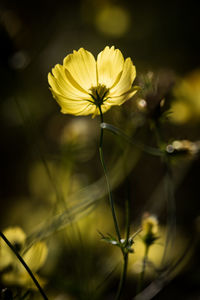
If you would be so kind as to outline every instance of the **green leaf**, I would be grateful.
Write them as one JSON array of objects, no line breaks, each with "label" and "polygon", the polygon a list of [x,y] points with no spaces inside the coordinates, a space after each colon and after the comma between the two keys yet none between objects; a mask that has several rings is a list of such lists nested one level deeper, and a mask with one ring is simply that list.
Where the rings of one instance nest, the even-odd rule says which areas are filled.
[{"label": "green leaf", "polygon": [[142,151],[155,156],[162,156],[164,155],[164,151],[162,151],[159,149],[155,148],[145,145],[134,139],[133,139],[127,135],[120,129],[110,124],[106,123],[101,123],[101,128],[106,129],[115,134],[121,137],[129,143],[133,145],[141,150],[143,150]]}]

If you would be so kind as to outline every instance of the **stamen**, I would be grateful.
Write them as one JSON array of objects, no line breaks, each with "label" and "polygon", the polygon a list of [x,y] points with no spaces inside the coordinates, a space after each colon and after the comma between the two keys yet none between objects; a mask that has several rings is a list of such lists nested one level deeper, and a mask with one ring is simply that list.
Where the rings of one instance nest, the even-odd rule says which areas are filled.
[{"label": "stamen", "polygon": [[105,100],[106,100],[105,97],[107,94],[109,89],[104,85],[99,84],[97,87],[91,87],[90,89],[91,93],[89,93],[89,94],[94,101],[93,103],[97,105],[96,106],[102,105]]}]

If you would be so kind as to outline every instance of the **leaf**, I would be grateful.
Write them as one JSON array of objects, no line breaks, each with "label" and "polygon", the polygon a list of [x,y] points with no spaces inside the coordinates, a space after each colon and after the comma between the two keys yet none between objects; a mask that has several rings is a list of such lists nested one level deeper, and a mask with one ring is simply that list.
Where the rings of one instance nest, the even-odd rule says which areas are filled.
[{"label": "leaf", "polygon": [[106,123],[101,123],[101,128],[106,129],[117,135],[121,137],[129,143],[135,146],[141,150],[149,154],[156,156],[163,156],[164,154],[164,152],[160,150],[159,149],[144,145],[145,144],[140,143],[140,142],[133,139],[127,135],[120,129],[110,124]]}]

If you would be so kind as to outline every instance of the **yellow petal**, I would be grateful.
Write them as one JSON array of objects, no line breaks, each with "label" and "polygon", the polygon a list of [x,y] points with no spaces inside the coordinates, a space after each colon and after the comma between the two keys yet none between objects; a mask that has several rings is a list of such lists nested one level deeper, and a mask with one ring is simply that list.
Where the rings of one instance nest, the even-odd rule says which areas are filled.
[{"label": "yellow petal", "polygon": [[120,105],[124,103],[124,102],[128,100],[135,95],[138,89],[138,88],[133,87],[133,88],[126,93],[122,94],[121,96],[117,96],[111,97],[107,100],[106,99],[106,104],[109,105]]},{"label": "yellow petal", "polygon": [[87,98],[87,94],[83,91],[85,90],[82,91],[76,86],[71,83],[67,76],[65,68],[61,65],[58,64],[52,69],[53,77],[51,73],[48,74],[48,80],[49,84],[54,92],[56,92],[56,93],[72,99],[78,99],[83,98],[81,99]]},{"label": "yellow petal", "polygon": [[120,96],[128,92],[131,88],[136,75],[136,71],[135,67],[132,62],[130,58],[127,58],[125,61],[122,74],[120,79],[118,83],[112,88],[110,89],[109,96]]},{"label": "yellow petal", "polygon": [[100,84],[104,85],[108,88],[112,87],[115,83],[120,78],[120,74],[122,71],[124,63],[124,59],[122,54],[120,50],[114,48],[114,46],[113,45],[110,49],[107,45],[103,51],[98,54],[97,61],[98,82]]},{"label": "yellow petal", "polygon": [[[27,289],[37,290],[37,288],[30,276],[27,272],[22,274],[23,273],[19,273],[17,270],[13,270],[2,275],[2,282],[3,280],[4,284],[11,285],[23,286]],[[40,277],[36,274],[34,274],[34,276],[37,280],[41,286],[45,286],[43,285],[47,282],[45,280]]]},{"label": "yellow petal", "polygon": [[68,70],[72,77],[83,89],[88,90],[93,86],[97,86],[97,85],[96,62],[93,55],[88,51],[82,48],[81,47],[78,51],[74,51],[73,54],[69,54],[64,60],[64,67]]},{"label": "yellow petal", "polygon": [[[83,115],[87,115],[92,113],[96,106],[90,102],[86,100],[82,100],[82,99],[77,100],[66,98],[62,96],[57,94],[53,91],[52,92],[53,96],[56,100],[58,104],[59,104],[61,108],[61,112],[65,114]],[[89,94],[88,97],[89,99]]]},{"label": "yellow petal", "polygon": [[[3,232],[4,234],[14,247],[19,251],[23,246],[25,242],[26,236],[26,235],[23,230],[19,227],[15,226],[17,227],[10,227],[4,230]],[[0,270],[2,270],[12,264],[15,263],[16,259],[16,257],[14,253],[12,251],[2,239],[0,239]]]},{"label": "yellow petal", "polygon": [[95,106],[93,106],[90,104],[86,105],[84,108],[80,107],[79,108],[72,106],[74,105],[68,104],[67,105],[62,107],[61,110],[62,113],[67,114],[71,114],[76,116],[85,115],[93,114],[94,110],[95,110]]},{"label": "yellow petal", "polygon": [[77,116],[82,115],[87,115],[92,114],[95,108],[95,106],[90,104],[90,103],[84,106],[85,107],[81,106],[74,106],[76,105],[69,103],[64,104],[66,105],[62,105],[61,112],[65,114],[72,114]]},{"label": "yellow petal", "polygon": [[[32,271],[35,272],[43,265],[47,257],[48,250],[46,244],[43,242],[36,242],[23,256],[23,258],[24,260]],[[23,269],[22,273],[26,272],[25,268],[22,266],[21,266]]]},{"label": "yellow petal", "polygon": [[[108,111],[111,107],[112,106],[114,105],[112,104],[107,104],[105,101],[105,103],[101,105],[101,109],[102,113],[104,113]],[[93,114],[92,118],[97,117],[95,116],[100,115],[100,112],[98,107],[97,106],[93,106],[93,111],[92,115]]]},{"label": "yellow petal", "polygon": [[26,237],[26,235],[22,229],[20,227],[16,226],[14,227],[9,227],[3,231],[4,234],[11,243],[14,244],[16,243],[21,244],[23,245],[25,241]]},{"label": "yellow petal", "polygon": [[94,114],[97,108],[96,105],[95,105],[91,103],[90,103],[84,108],[85,109],[81,111],[78,113],[77,111],[76,115],[85,115],[85,116],[90,114]]}]

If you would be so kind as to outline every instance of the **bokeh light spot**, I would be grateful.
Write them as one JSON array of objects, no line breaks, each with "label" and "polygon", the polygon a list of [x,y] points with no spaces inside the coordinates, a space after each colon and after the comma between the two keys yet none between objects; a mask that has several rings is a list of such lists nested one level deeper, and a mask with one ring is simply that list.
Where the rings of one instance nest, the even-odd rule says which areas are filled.
[{"label": "bokeh light spot", "polygon": [[96,19],[96,26],[99,31],[104,34],[110,36],[116,37],[120,37],[124,35],[127,31],[130,25],[130,16],[127,10],[119,6],[113,5],[109,5],[111,6],[106,6],[101,9],[98,13]]}]

